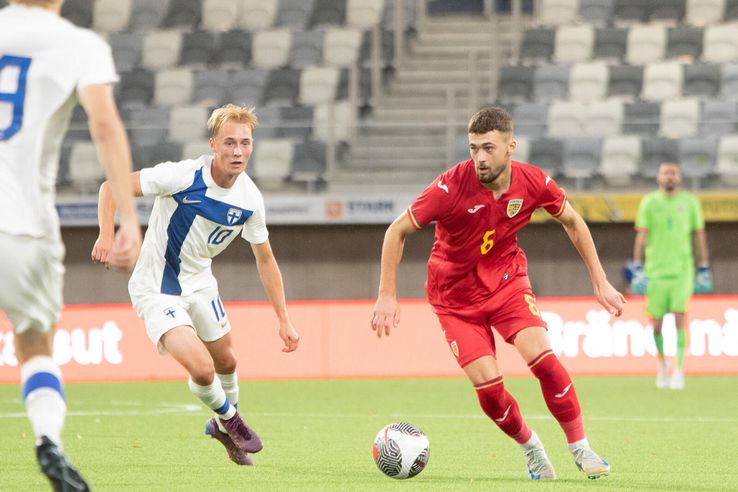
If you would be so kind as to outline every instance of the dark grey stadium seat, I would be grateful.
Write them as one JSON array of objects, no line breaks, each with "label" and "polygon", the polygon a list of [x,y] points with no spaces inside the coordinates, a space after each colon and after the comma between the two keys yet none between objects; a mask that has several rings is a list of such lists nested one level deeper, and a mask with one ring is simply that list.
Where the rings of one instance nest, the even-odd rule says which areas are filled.
[{"label": "dark grey stadium seat", "polygon": [[299,91],[299,87],[300,71],[292,69],[277,69],[270,72],[266,83],[262,100],[263,104],[278,106],[291,106],[296,104]]},{"label": "dark grey stadium seat", "polygon": [[660,121],[660,103],[654,102],[649,102],[639,101],[627,104],[626,103],[624,116],[623,133],[645,136],[654,135],[658,132]]},{"label": "dark grey stadium seat", "polygon": [[520,55],[521,60],[525,62],[549,62],[553,54],[555,41],[555,29],[551,28],[535,28],[525,30],[521,44]]},{"label": "dark grey stadium seat", "polygon": [[252,36],[250,32],[240,31],[229,31],[220,35],[218,47],[213,54],[213,64],[222,68],[241,68],[250,64],[252,53]]},{"label": "dark grey stadium seat", "polygon": [[650,6],[648,16],[650,21],[667,21],[674,24],[680,23],[685,18],[686,4],[686,0],[655,0]]},{"label": "dark grey stadium seat", "polygon": [[595,30],[595,39],[593,49],[593,58],[598,59],[604,59],[618,61],[623,60],[626,53],[627,45],[627,29],[623,28],[607,27],[602,27]]},{"label": "dark grey stadium seat", "polygon": [[695,60],[699,59],[702,53],[704,33],[703,29],[698,27],[676,27],[668,30],[667,39],[666,58],[677,58],[685,56],[690,57]]},{"label": "dark grey stadium seat", "polygon": [[194,85],[192,102],[196,104],[205,104],[209,106],[218,106],[224,104],[228,98],[228,91],[230,74],[224,70],[210,69],[194,73]]},{"label": "dark grey stadium seat", "polygon": [[201,21],[202,9],[202,0],[170,0],[168,9],[162,23],[163,27],[175,27],[187,29],[193,29],[198,27]]},{"label": "dark grey stadium seat", "polygon": [[555,177],[561,172],[563,165],[563,143],[557,139],[541,138],[532,141],[529,157],[529,162],[533,165],[545,170],[551,177]]},{"label": "dark grey stadium seat", "polygon": [[720,66],[712,64],[697,64],[695,65],[685,65],[684,70],[683,92],[684,96],[690,96],[713,97],[719,93],[720,85]]},{"label": "dark grey stadium seat", "polygon": [[638,98],[641,94],[643,82],[643,66],[618,65],[614,65],[610,67],[609,75],[608,94],[611,96]]},{"label": "dark grey stadium seat", "polygon": [[112,50],[116,68],[120,72],[125,72],[130,71],[139,66],[142,54],[142,42],[143,38],[140,33],[110,33],[109,40]]},{"label": "dark grey stadium seat", "polygon": [[580,0],[580,4],[579,13],[581,18],[588,23],[598,26],[604,26],[611,23],[613,16],[614,0]]},{"label": "dark grey stadium seat", "polygon": [[289,66],[292,68],[303,68],[312,65],[321,65],[323,58],[323,48],[324,32],[319,30],[311,30],[309,31],[293,31],[292,36],[289,57]]},{"label": "dark grey stadium seat", "polygon": [[150,105],[154,94],[154,76],[153,72],[141,69],[137,69],[130,72],[122,73],[120,82],[116,84],[117,100],[122,106],[143,106]]},{"label": "dark grey stadium seat", "polygon": [[77,26],[87,28],[92,27],[93,1],[91,0],[66,0],[62,5],[61,15]]},{"label": "dark grey stadium seat", "polygon": [[346,19],[346,0],[315,0],[314,6],[308,24],[311,29],[334,26],[344,26]]},{"label": "dark grey stadium seat", "polygon": [[235,104],[246,105],[257,105],[261,104],[267,79],[269,76],[269,71],[260,69],[249,69],[241,71],[236,71],[232,72],[229,80],[229,86],[228,99]]},{"label": "dark grey stadium seat", "polygon": [[700,123],[700,134],[706,136],[717,135],[717,136],[730,134],[738,131],[738,104],[736,101],[722,100],[704,100],[702,106],[702,111]]},{"label": "dark grey stadium seat", "polygon": [[550,101],[558,99],[564,99],[568,96],[569,75],[570,67],[565,65],[543,65],[536,68],[534,72],[533,96],[535,101]]},{"label": "dark grey stadium seat", "polygon": [[170,0],[159,0],[155,1],[147,0],[134,0],[133,3],[129,28],[134,31],[138,31],[142,32],[151,30],[161,26],[169,7]]},{"label": "dark grey stadium seat", "polygon": [[721,72],[721,96],[728,99],[734,100],[738,99],[738,63],[726,63],[722,65]]},{"label": "dark grey stadium seat", "polygon": [[600,164],[602,142],[602,138],[586,137],[564,139],[563,175],[569,178],[588,178],[596,174]]},{"label": "dark grey stadium seat", "polygon": [[124,119],[131,142],[135,142],[141,145],[153,145],[165,141],[168,133],[169,125],[169,117],[170,109],[167,107],[144,107],[140,108],[133,108],[125,114]]},{"label": "dark grey stadium seat", "polygon": [[665,138],[655,138],[646,138],[642,139],[642,151],[640,173],[643,177],[651,179],[655,178],[657,174],[659,165],[663,162],[675,162],[678,158],[678,147],[677,140]]},{"label": "dark grey stadium seat", "polygon": [[502,102],[520,102],[531,101],[533,94],[533,83],[534,67],[512,65],[514,66],[505,66],[501,67],[498,85],[498,99]]},{"label": "dark grey stadium seat", "polygon": [[325,143],[317,141],[309,141],[307,142],[297,143],[295,147],[294,156],[290,175],[290,179],[294,181],[309,182],[307,183],[322,181],[325,173],[327,156]]},{"label": "dark grey stadium seat", "polygon": [[188,66],[191,68],[203,68],[211,64],[215,50],[215,34],[202,31],[184,33],[180,53],[179,64]]},{"label": "dark grey stadium seat", "polygon": [[305,28],[308,21],[311,17],[315,0],[279,0],[276,24],[279,26],[290,27],[296,30],[301,30]]},{"label": "dark grey stadium seat", "polygon": [[263,106],[255,110],[258,118],[258,125],[254,133],[259,140],[276,137],[278,129],[281,127],[280,110],[281,108]]},{"label": "dark grey stadium seat", "polygon": [[712,136],[700,138],[686,138],[678,140],[678,158],[684,177],[696,180],[708,177],[714,172],[716,162],[717,146],[717,138]]},{"label": "dark grey stadium seat", "polygon": [[313,115],[313,107],[291,106],[289,107],[283,107],[279,108],[280,125],[277,127],[275,136],[279,138],[291,138],[299,141],[308,139],[312,131]]},{"label": "dark grey stadium seat", "polygon": [[648,18],[652,0],[616,0],[614,8],[614,23],[642,23],[646,22]]},{"label": "dark grey stadium seat", "polygon": [[[394,33],[389,30],[380,30],[380,62],[385,66],[391,66],[394,56]],[[365,31],[362,37],[362,43],[360,49],[359,59],[361,64],[368,66],[371,62],[371,45],[372,35],[371,31]]]},{"label": "dark grey stadium seat", "polygon": [[[368,68],[359,68],[359,82],[358,93],[360,104],[371,104],[371,70]],[[343,100],[349,98],[349,70],[343,67],[340,71],[338,86],[336,92],[336,100]],[[385,81],[383,77],[379,82],[383,85]]]},{"label": "dark grey stadium seat", "polygon": [[142,144],[132,143],[131,152],[132,150],[133,168],[137,171],[146,168],[152,167],[157,164],[164,162],[171,161],[175,162],[180,160],[184,157],[189,159],[197,156],[182,156],[182,145],[173,142],[163,141],[156,144]]},{"label": "dark grey stadium seat", "polygon": [[738,0],[726,0],[725,11],[724,18],[726,22],[738,20]]},{"label": "dark grey stadium seat", "polygon": [[512,111],[515,133],[532,137],[541,137],[545,134],[548,115],[548,104],[539,102],[524,103],[517,104]]}]

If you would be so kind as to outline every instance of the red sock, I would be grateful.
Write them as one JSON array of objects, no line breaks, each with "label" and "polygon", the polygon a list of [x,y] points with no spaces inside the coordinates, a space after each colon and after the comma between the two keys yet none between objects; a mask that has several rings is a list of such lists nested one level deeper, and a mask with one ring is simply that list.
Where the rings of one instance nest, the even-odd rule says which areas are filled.
[{"label": "red sock", "polygon": [[539,380],[545,401],[550,411],[559,423],[565,433],[569,443],[575,442],[585,438],[581,415],[581,410],[576,393],[569,375],[556,356],[550,349],[536,356],[528,365],[535,377]]},{"label": "red sock", "polygon": [[505,390],[502,376],[482,383],[474,385],[481,406],[486,415],[504,432],[521,445],[530,439],[532,432],[525,423],[520,412],[518,404],[511,394]]}]

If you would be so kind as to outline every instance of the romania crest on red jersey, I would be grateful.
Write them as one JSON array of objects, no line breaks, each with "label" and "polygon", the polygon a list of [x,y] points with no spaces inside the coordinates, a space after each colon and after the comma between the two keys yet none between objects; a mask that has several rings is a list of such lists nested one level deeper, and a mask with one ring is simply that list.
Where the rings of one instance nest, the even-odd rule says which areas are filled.
[{"label": "romania crest on red jersey", "polygon": [[508,201],[506,213],[508,217],[511,218],[518,214],[522,207],[523,199],[512,199]]}]

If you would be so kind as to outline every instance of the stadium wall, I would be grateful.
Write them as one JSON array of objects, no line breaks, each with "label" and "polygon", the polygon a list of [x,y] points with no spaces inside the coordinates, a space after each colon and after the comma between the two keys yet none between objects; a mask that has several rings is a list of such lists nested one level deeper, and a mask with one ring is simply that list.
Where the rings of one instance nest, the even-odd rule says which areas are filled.
[{"label": "stadium wall", "polygon": [[[369,325],[373,301],[303,301],[290,303],[291,317],[301,334],[300,348],[294,353],[284,353],[271,306],[264,302],[226,303],[241,379],[396,377],[456,377],[462,375],[447,345],[437,320],[425,300],[401,300],[402,323],[389,337],[377,338]],[[54,341],[54,358],[62,366],[66,381],[118,381],[185,380],[185,373],[171,357],[160,356],[145,334],[143,323],[128,304],[112,305],[69,305],[64,309]],[[657,363],[652,335],[643,312],[643,298],[630,298],[622,318],[612,318],[590,298],[539,298],[539,307],[548,325],[553,348],[572,375],[629,374],[653,374]],[[688,348],[684,366],[688,374],[738,374],[738,296],[701,296],[694,299],[690,308]],[[0,315],[0,383],[18,383],[19,371],[13,345],[13,333],[7,320]],[[497,337],[498,358],[506,376],[529,375],[527,367],[515,350]],[[672,319],[664,326],[666,354],[673,355],[677,343]]]}]

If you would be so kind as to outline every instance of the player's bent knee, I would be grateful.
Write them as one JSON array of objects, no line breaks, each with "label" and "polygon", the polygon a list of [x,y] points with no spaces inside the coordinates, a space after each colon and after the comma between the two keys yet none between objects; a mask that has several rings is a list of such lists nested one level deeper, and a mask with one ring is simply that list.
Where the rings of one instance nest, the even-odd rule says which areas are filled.
[{"label": "player's bent knee", "polygon": [[194,364],[188,368],[191,378],[197,385],[206,386],[212,384],[215,377],[215,369],[212,363],[201,362],[201,363]]}]

